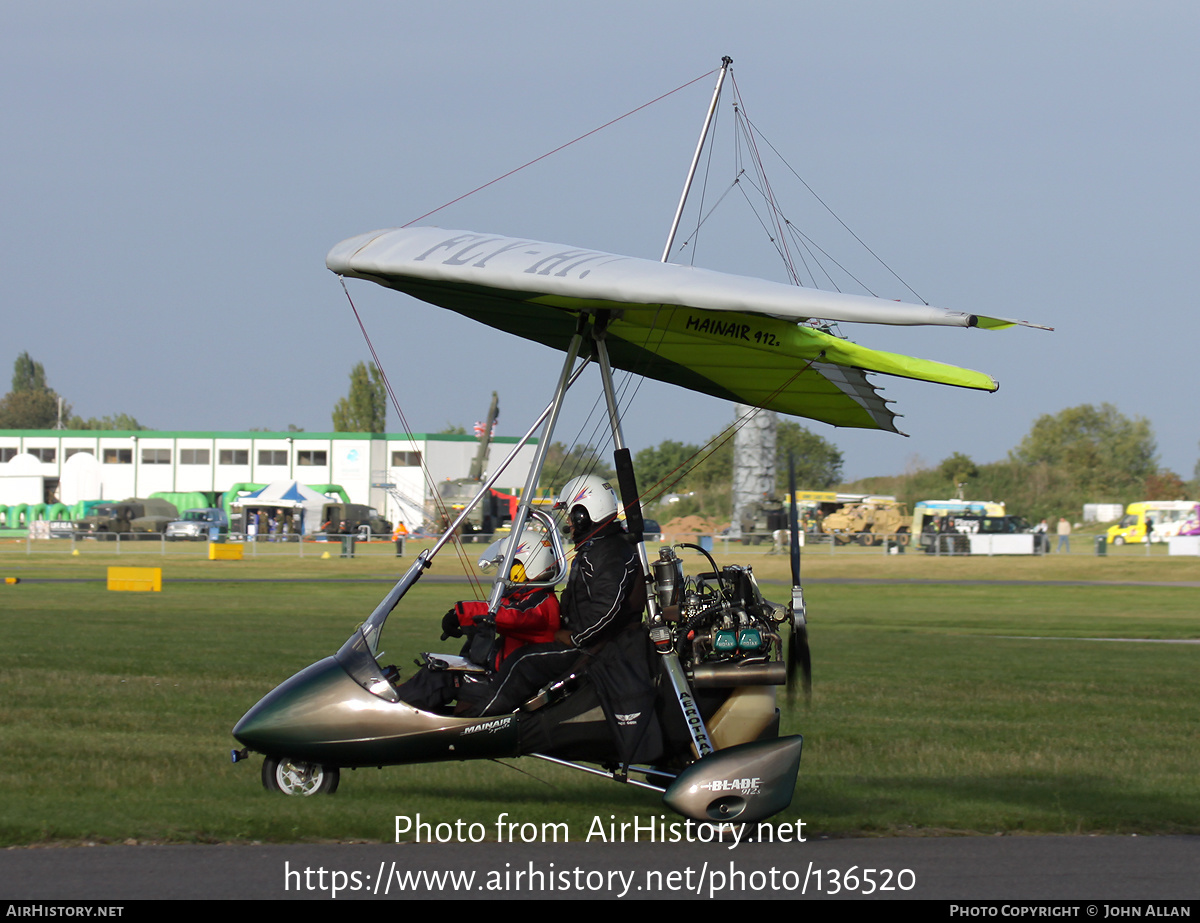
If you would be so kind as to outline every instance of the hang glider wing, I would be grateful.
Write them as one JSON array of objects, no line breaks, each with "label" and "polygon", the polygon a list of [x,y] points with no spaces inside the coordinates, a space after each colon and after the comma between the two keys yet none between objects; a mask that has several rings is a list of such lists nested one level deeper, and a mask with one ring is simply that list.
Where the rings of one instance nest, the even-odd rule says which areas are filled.
[{"label": "hang glider wing", "polygon": [[949,311],[940,308],[823,291],[532,240],[433,228],[378,231],[338,243],[327,257],[327,267],[340,275],[370,280],[508,332],[565,350],[582,312],[606,317],[609,350],[614,366],[708,394],[837,425],[895,431],[894,415],[864,373],[874,372],[991,391],[999,386],[989,375],[944,364],[862,347],[800,322],[814,320],[903,325],[979,326],[992,329],[1030,323]]}]

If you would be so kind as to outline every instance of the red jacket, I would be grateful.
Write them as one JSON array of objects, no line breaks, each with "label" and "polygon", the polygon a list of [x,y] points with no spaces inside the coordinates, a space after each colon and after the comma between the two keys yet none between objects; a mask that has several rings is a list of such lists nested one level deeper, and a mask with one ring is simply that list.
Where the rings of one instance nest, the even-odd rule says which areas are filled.
[{"label": "red jacket", "polygon": [[[530,588],[514,590],[502,598],[500,607],[496,614],[496,629],[502,644],[494,666],[497,670],[502,662],[526,644],[551,643],[560,624],[559,602],[552,588]],[[456,604],[459,623],[465,628],[473,627],[474,618],[487,615],[489,605],[483,601],[463,601]]]}]

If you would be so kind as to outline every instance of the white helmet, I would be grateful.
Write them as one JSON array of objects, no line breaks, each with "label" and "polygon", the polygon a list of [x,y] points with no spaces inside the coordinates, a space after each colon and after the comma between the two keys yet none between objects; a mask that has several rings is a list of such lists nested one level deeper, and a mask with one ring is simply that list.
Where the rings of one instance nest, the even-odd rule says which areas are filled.
[{"label": "white helmet", "polygon": [[574,524],[573,510],[577,507],[583,507],[592,525],[600,525],[616,516],[618,509],[618,497],[608,482],[595,475],[584,475],[572,479],[565,484],[555,504],[555,509],[564,509]]},{"label": "white helmet", "polygon": [[[535,582],[548,578],[556,565],[556,556],[549,536],[539,531],[527,528],[522,532],[513,560],[513,573],[510,578],[520,582],[529,581]],[[485,572],[493,566],[501,564],[512,536],[510,536],[492,543],[481,556],[478,563]]]}]

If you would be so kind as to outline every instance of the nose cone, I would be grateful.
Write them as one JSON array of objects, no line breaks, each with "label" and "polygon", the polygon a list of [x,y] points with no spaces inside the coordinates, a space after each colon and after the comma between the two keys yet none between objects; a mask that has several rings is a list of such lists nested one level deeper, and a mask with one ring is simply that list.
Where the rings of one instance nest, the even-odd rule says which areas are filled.
[{"label": "nose cone", "polygon": [[457,718],[419,710],[397,698],[394,688],[369,669],[362,674],[371,687],[367,689],[343,665],[341,653],[312,665],[279,685],[246,713],[233,729],[233,734],[244,747],[270,756],[310,762],[332,767],[377,766],[443,760],[518,756],[518,717],[511,715],[478,719]]},{"label": "nose cone", "polygon": [[331,742],[331,724],[337,724],[336,714],[348,700],[356,699],[363,691],[338,663],[333,656],[312,665],[283,682],[246,713],[233,729],[234,738],[250,749],[270,755],[285,755],[295,758],[320,759],[312,755],[315,749],[325,751]]}]

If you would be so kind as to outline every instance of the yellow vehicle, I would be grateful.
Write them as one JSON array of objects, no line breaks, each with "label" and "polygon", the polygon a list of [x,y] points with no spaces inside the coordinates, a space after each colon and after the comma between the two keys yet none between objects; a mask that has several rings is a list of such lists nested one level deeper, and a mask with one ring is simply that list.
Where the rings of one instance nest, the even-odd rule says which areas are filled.
[{"label": "yellow vehicle", "polygon": [[[1180,528],[1197,503],[1190,501],[1144,501],[1129,504],[1122,519],[1107,530],[1107,540],[1109,544],[1120,545],[1128,543],[1161,542],[1179,533]],[[1150,533],[1147,537],[1147,521],[1151,523]]]}]

